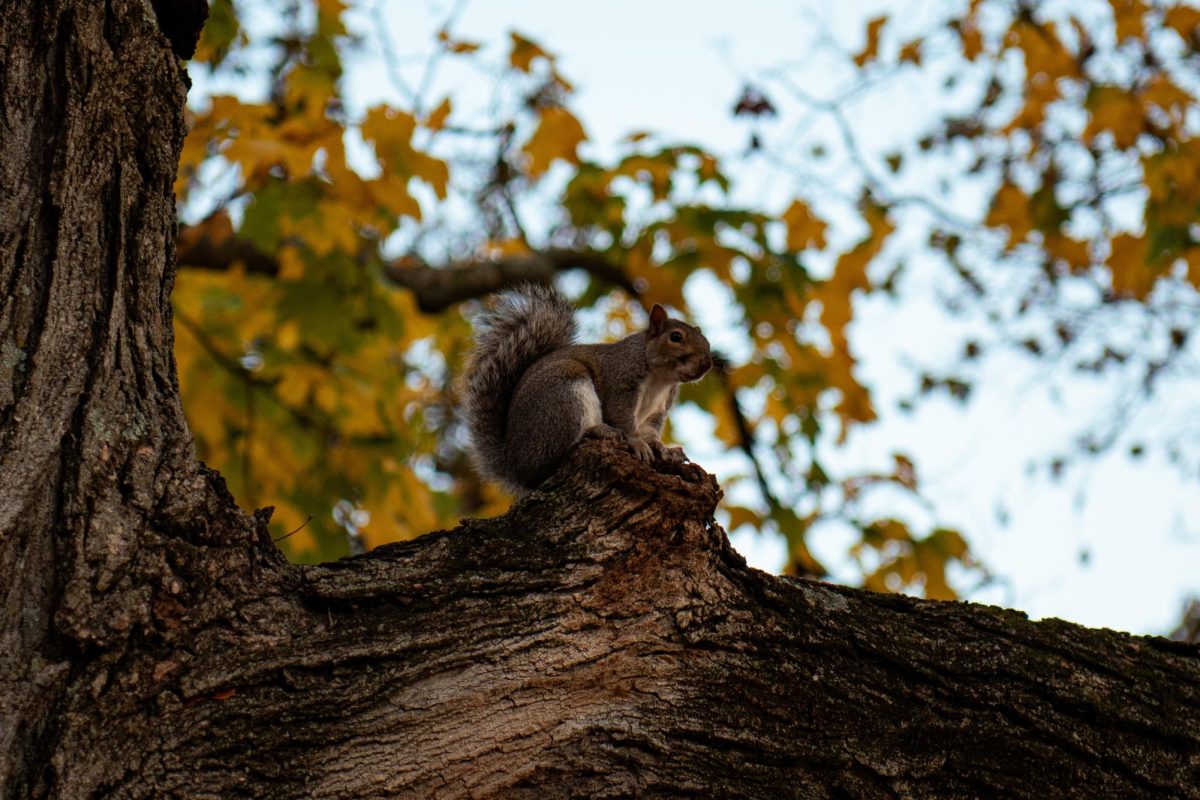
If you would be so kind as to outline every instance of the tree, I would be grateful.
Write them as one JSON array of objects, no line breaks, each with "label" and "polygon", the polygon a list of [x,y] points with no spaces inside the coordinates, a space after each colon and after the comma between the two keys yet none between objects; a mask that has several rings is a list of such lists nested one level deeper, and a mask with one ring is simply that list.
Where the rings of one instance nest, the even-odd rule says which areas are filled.
[{"label": "tree", "polygon": [[[813,528],[836,523],[857,530],[867,585],[954,597],[945,571],[973,564],[964,539],[957,531],[871,515],[871,498],[885,489],[912,496],[920,488],[912,461],[899,452],[886,467],[841,474],[827,468],[817,446],[875,418],[869,391],[857,380],[846,332],[853,295],[868,286],[865,272],[894,227],[878,205],[866,200],[857,244],[838,257],[835,275],[821,279],[809,270],[803,251],[825,247],[826,224],[800,199],[778,214],[734,204],[721,161],[701,147],[635,131],[612,162],[585,158],[586,130],[570,109],[573,88],[551,51],[514,31],[499,62],[478,43],[457,39],[448,19],[417,81],[401,74],[385,33],[377,38],[401,101],[355,110],[346,102],[341,53],[360,51],[366,8],[332,0],[298,5],[277,27],[247,31],[229,0],[216,3],[196,64],[215,79],[267,62],[259,96],[217,95],[197,103],[177,188],[190,224],[180,235],[181,282],[176,302],[184,394],[201,457],[222,470],[239,500],[277,505],[277,536],[301,529],[284,546],[301,559],[328,557],[451,524],[463,513],[498,513],[508,503],[468,468],[453,410],[469,317],[486,294],[525,280],[548,282],[566,272],[581,278],[580,304],[600,312],[606,332],[627,333],[653,301],[687,312],[685,289],[707,279],[744,315],[751,354],[682,397],[710,417],[721,442],[745,456],[746,473],[725,478],[752,499],[725,507],[732,525],[780,532],[788,539],[792,574],[825,574],[806,544]],[[448,60],[466,61],[492,89],[482,111],[455,97],[428,96],[436,67]],[[369,17],[371,31],[384,30],[382,18]]]},{"label": "tree", "polygon": [[638,465],[609,443],[580,446],[546,487],[507,514],[323,566],[290,565],[266,534],[270,509],[243,514],[218,475],[196,461],[178,397],[169,297],[174,277],[174,173],[183,138],[184,73],[175,57],[187,57],[205,11],[197,3],[52,0],[7,9],[0,21],[4,197],[15,199],[0,220],[6,364],[0,408],[0,568],[5,580],[0,655],[0,791],[6,796],[295,796],[693,794],[831,796],[1198,796],[1200,729],[1190,712],[1200,701],[1200,654],[1194,646],[1051,622],[1031,623],[1015,612],[845,589],[748,570],[712,519],[721,492],[710,479],[694,483]]}]

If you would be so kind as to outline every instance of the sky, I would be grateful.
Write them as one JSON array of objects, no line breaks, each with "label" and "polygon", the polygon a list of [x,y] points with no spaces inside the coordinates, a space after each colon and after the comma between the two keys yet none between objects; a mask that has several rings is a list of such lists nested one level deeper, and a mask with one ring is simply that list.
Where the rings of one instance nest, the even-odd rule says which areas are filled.
[{"label": "sky", "polygon": [[[849,467],[888,466],[893,452],[910,453],[920,472],[922,492],[936,510],[935,521],[964,530],[976,554],[996,580],[965,595],[972,600],[1022,609],[1035,618],[1058,617],[1091,626],[1164,634],[1179,621],[1186,597],[1200,593],[1200,484],[1152,457],[1135,462],[1117,455],[1091,461],[1058,482],[1028,472],[1026,465],[1067,447],[1082,422],[1105,411],[1108,395],[1099,387],[1014,356],[994,356],[967,406],[933,397],[908,416],[895,411],[895,404],[912,386],[913,364],[947,364],[974,322],[950,318],[932,298],[940,287],[935,272],[922,273],[919,266],[902,303],[876,298],[858,304],[850,338],[861,363],[860,375],[874,392],[882,421],[856,431],[845,447],[827,452],[832,463]],[[361,108],[383,101],[405,104],[396,83],[377,69],[380,38],[387,36],[405,82],[421,86],[433,35],[451,17],[456,38],[484,42],[483,56],[500,60],[507,52],[508,31],[516,29],[560,56],[559,69],[577,88],[570,107],[583,122],[592,143],[590,155],[602,157],[631,131],[650,130],[668,139],[692,140],[719,154],[745,150],[749,129],[729,113],[745,81],[785,68],[816,94],[847,80],[828,48],[859,49],[867,19],[888,12],[913,34],[932,23],[932,3],[745,0],[735,4],[705,0],[613,0],[588,4],[545,0],[379,1],[378,12],[351,18],[364,37],[364,57],[374,70],[351,70],[347,98]],[[901,82],[858,111],[863,149],[881,153],[893,142],[911,139],[928,118],[925,84]],[[733,169],[739,201],[779,211],[794,194],[804,175],[758,158]],[[736,458],[718,450],[699,418],[680,408],[672,424],[694,460],[717,471],[738,469]],[[464,108],[486,96],[485,82],[476,71],[443,63],[429,82],[429,103],[449,94]],[[783,541],[739,530],[730,539],[753,565],[776,572],[784,561]],[[711,339],[736,347],[739,336],[720,306],[705,301],[701,285],[688,298]],[[855,577],[846,535],[832,530],[810,542],[815,552],[845,581]],[[1188,413],[1182,398],[1164,398],[1153,414]],[[772,136],[783,136],[802,121],[784,118],[773,123]],[[955,198],[965,209],[982,202],[981,196]],[[824,210],[838,228],[840,210],[833,204]],[[853,220],[844,219],[845,236],[854,238]]]}]

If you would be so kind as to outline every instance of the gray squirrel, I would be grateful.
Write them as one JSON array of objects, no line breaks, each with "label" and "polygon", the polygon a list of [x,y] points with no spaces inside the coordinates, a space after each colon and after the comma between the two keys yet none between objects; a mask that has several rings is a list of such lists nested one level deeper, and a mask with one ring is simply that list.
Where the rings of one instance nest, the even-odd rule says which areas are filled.
[{"label": "gray squirrel", "polygon": [[492,307],[475,317],[475,341],[465,384],[465,412],[473,462],[481,475],[518,497],[531,492],[556,469],[569,449],[584,436],[621,439],[639,460],[686,461],[682,448],[665,446],[659,438],[666,415],[676,399],[679,383],[699,380],[714,364],[709,343],[699,328],[669,317],[661,305],[652,306],[648,328],[612,344],[576,344],[577,326],[571,304],[553,288],[527,285],[498,294]]}]

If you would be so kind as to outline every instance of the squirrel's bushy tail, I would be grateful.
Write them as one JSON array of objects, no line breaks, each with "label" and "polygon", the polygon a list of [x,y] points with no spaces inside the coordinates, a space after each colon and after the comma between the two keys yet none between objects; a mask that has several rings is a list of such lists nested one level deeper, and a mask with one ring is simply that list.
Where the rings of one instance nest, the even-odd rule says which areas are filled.
[{"label": "squirrel's bushy tail", "polygon": [[473,462],[482,476],[519,495],[526,491],[510,473],[506,463],[505,433],[508,407],[522,374],[541,357],[574,343],[577,330],[573,309],[566,299],[552,288],[530,284],[500,293],[490,309],[480,313],[474,320],[475,337],[465,390],[465,411]]}]

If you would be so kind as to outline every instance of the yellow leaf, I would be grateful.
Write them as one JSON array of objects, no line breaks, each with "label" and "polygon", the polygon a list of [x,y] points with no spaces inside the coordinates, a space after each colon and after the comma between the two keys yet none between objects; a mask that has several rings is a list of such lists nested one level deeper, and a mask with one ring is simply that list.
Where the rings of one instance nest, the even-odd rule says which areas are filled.
[{"label": "yellow leaf", "polygon": [[973,62],[983,52],[983,42],[981,33],[973,17],[963,22],[959,30],[963,54],[966,59]]},{"label": "yellow leaf", "polygon": [[681,309],[686,309],[687,305],[682,292],[682,278],[673,270],[657,266],[649,266],[639,272],[635,273],[631,270],[635,283],[641,291],[640,300],[648,306],[657,303]]},{"label": "yellow leaf", "polygon": [[332,71],[301,63],[291,68],[284,77],[284,98],[292,113],[313,121],[323,120],[329,102],[336,94],[337,75]]},{"label": "yellow leaf", "polygon": [[1040,75],[1045,77],[1040,79],[1052,84],[1060,78],[1079,76],[1079,66],[1071,52],[1066,48],[1058,34],[1058,28],[1053,22],[1044,24],[1022,20],[1013,25],[1012,33],[1015,37],[1018,48],[1023,51],[1026,71],[1031,80]]},{"label": "yellow leaf", "polygon": [[327,382],[328,376],[324,370],[314,365],[307,363],[299,363],[283,371],[276,387],[276,393],[281,400],[293,407],[300,407],[307,403],[311,394],[315,387]]},{"label": "yellow leaf", "polygon": [[1142,0],[1110,0],[1113,9],[1116,28],[1116,35],[1118,44],[1130,38],[1143,38],[1145,34],[1143,22],[1143,16],[1149,9]]},{"label": "yellow leaf", "polygon": [[750,509],[739,506],[726,506],[725,509],[729,516],[729,530],[734,530],[743,525],[749,525],[755,528],[761,527],[762,521],[761,515]]},{"label": "yellow leaf", "polygon": [[346,9],[347,4],[346,0],[317,0],[317,4],[319,13],[335,17],[340,16]]},{"label": "yellow leaf", "polygon": [[1182,125],[1186,115],[1193,103],[1191,96],[1170,79],[1166,74],[1158,74],[1145,89],[1143,95],[1146,102],[1163,110],[1176,125]]},{"label": "yellow leaf", "polygon": [[510,32],[512,47],[510,55],[510,62],[511,66],[523,72],[530,73],[533,61],[540,57],[552,62],[555,58],[536,43],[515,32]]},{"label": "yellow leaf", "polygon": [[440,130],[444,127],[445,123],[451,112],[452,106],[450,98],[446,97],[438,107],[428,115],[425,121],[425,126],[431,130]]},{"label": "yellow leaf", "polygon": [[275,343],[281,349],[287,351],[293,351],[299,343],[300,339],[300,328],[299,323],[295,320],[288,320],[279,327],[276,333]]},{"label": "yellow leaf", "polygon": [[443,48],[449,52],[457,54],[469,54],[475,52],[482,46],[478,43],[453,39],[447,30],[443,29],[438,32],[437,37],[438,41],[442,44]]},{"label": "yellow leaf", "polygon": [[925,578],[924,585],[924,593],[927,598],[937,600],[953,600],[957,598],[957,594],[948,585],[945,574],[945,562],[934,552],[928,548],[918,548],[915,554],[918,563]]},{"label": "yellow leaf", "polygon": [[911,459],[902,454],[896,453],[892,455],[895,465],[894,478],[896,482],[910,489],[916,490],[917,486],[917,481],[915,467]]},{"label": "yellow leaf", "polygon": [[1009,233],[1008,247],[1013,247],[1022,242],[1033,228],[1029,198],[1017,186],[1006,182],[997,192],[985,221],[989,227],[1007,226]]},{"label": "yellow leaf", "polygon": [[1112,250],[1108,262],[1111,274],[1113,292],[1119,295],[1132,296],[1140,300],[1145,299],[1150,292],[1157,278],[1157,274],[1146,263],[1147,244],[1144,237],[1127,234],[1118,234],[1112,241]]},{"label": "yellow leaf", "polygon": [[922,39],[918,38],[910,41],[901,47],[899,58],[900,63],[911,63],[917,66],[921,65],[921,53]]},{"label": "yellow leaf", "polygon": [[798,252],[811,247],[824,248],[826,243],[825,236],[826,224],[821,220],[813,215],[808,206],[800,200],[795,200],[781,216],[787,227],[787,248],[791,251]]},{"label": "yellow leaf", "polygon": [[295,247],[285,246],[280,249],[278,254],[279,266],[278,278],[283,281],[294,281],[302,278],[305,270],[305,264],[299,252]]},{"label": "yellow leaf", "polygon": [[[285,165],[293,161],[292,148],[282,142],[272,138],[263,138],[240,136],[229,145],[223,154],[229,161],[240,165],[244,175],[251,177],[262,177],[272,167]],[[307,170],[307,164],[298,171],[288,171],[292,176],[303,175]]]},{"label": "yellow leaf", "polygon": [[489,240],[479,247],[480,256],[485,259],[492,260],[501,260],[516,257],[528,256],[531,252],[531,248],[525,240],[518,238],[509,238],[500,240]]},{"label": "yellow leaf", "polygon": [[[449,177],[448,168],[445,162],[418,151],[411,144],[412,135],[416,127],[416,119],[411,115],[386,106],[377,106],[369,110],[360,130],[364,138],[375,143],[377,156],[384,167],[390,170],[399,178],[416,177],[430,184],[439,198],[445,199]],[[397,192],[394,187],[388,189],[389,193]]]},{"label": "yellow leaf", "polygon": [[831,340],[833,352],[827,363],[827,376],[830,385],[839,390],[841,397],[836,410],[843,424],[838,443],[845,440],[851,423],[872,422],[876,417],[868,390],[855,378],[853,372],[856,362],[851,353],[845,329],[853,317],[852,300],[854,291],[868,288],[870,284],[867,274],[868,265],[880,251],[894,227],[883,210],[871,205],[866,213],[871,229],[871,233],[853,249],[840,257],[830,278],[815,288],[813,295],[822,305],[820,320]]},{"label": "yellow leaf", "polygon": [[449,168],[446,162],[436,158],[425,156],[415,162],[413,174],[432,188],[438,199],[446,200],[449,181]]},{"label": "yellow leaf", "polygon": [[541,110],[538,127],[524,147],[524,152],[529,156],[528,167],[529,174],[533,177],[539,177],[547,171],[554,160],[561,159],[576,164],[580,162],[577,153],[578,144],[587,138],[582,126],[576,118],[563,108],[552,107]]},{"label": "yellow leaf", "polygon": [[1123,150],[1135,145],[1143,126],[1143,110],[1141,104],[1134,95],[1117,87],[1109,86],[1097,86],[1090,92],[1086,104],[1092,115],[1083,136],[1085,142],[1092,143],[1099,134],[1105,131],[1111,132],[1115,145]]},{"label": "yellow leaf", "polygon": [[880,35],[882,29],[887,20],[887,15],[872,18],[867,24],[867,40],[863,50],[853,57],[854,63],[861,68],[877,58]]},{"label": "yellow leaf", "polygon": [[405,162],[411,149],[411,138],[416,126],[416,121],[411,115],[387,106],[381,105],[370,108],[361,126],[361,132],[364,139],[375,143],[377,155],[384,164],[395,169],[395,162]]},{"label": "yellow leaf", "polygon": [[1191,43],[1194,39],[1197,27],[1200,27],[1200,10],[1183,5],[1170,8],[1164,15],[1164,23],[1175,31],[1187,42]]},{"label": "yellow leaf", "polygon": [[1045,249],[1054,258],[1067,264],[1071,271],[1077,274],[1084,272],[1091,266],[1090,246],[1088,242],[1077,240],[1065,235],[1057,234],[1048,234],[1045,238]]},{"label": "yellow leaf", "polygon": [[943,528],[939,528],[931,533],[922,543],[948,559],[952,559],[964,562],[968,557],[968,546],[965,540],[959,532]]}]

